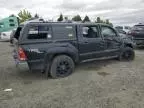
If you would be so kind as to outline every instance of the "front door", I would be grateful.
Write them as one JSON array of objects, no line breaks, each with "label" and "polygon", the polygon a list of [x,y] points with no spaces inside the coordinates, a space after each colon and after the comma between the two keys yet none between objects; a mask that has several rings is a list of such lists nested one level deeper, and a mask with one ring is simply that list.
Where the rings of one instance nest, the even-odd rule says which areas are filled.
[{"label": "front door", "polygon": [[102,39],[99,31],[100,31],[98,26],[96,25],[90,26],[92,25],[82,25],[80,28],[80,32],[78,33],[80,33],[78,37],[79,37],[78,40],[79,44],[80,60],[92,59],[100,57],[104,56],[103,55],[103,53],[105,46],[104,40]]},{"label": "front door", "polygon": [[123,44],[122,45],[122,41],[120,37],[114,29],[108,26],[101,26],[101,34],[103,37],[106,44],[106,45],[105,49],[106,47],[105,52],[106,56],[116,56],[120,53],[120,49]]}]

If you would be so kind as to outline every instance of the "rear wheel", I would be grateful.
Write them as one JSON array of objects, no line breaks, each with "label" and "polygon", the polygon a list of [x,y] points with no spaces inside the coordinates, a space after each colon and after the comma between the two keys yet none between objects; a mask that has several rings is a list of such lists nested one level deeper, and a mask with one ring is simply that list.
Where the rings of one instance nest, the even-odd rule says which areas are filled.
[{"label": "rear wheel", "polygon": [[74,72],[74,67],[75,67],[74,63],[71,57],[64,55],[59,55],[61,56],[56,56],[52,62],[50,69],[50,76],[53,78],[61,78],[69,76],[71,73],[72,75],[73,70]]},{"label": "rear wheel", "polygon": [[119,57],[119,60],[125,60],[129,61],[134,60],[135,56],[135,53],[133,49],[129,47],[126,47],[122,52]]}]

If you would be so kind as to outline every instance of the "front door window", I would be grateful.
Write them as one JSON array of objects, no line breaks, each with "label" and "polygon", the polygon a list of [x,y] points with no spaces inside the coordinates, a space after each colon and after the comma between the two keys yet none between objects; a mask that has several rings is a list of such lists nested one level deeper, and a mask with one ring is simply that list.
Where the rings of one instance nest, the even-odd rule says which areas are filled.
[{"label": "front door window", "polygon": [[83,37],[88,38],[99,38],[98,30],[97,26],[86,26],[84,27],[83,28]]},{"label": "front door window", "polygon": [[102,33],[103,37],[116,37],[118,35],[116,33],[112,28],[104,26],[103,28],[102,26]]}]

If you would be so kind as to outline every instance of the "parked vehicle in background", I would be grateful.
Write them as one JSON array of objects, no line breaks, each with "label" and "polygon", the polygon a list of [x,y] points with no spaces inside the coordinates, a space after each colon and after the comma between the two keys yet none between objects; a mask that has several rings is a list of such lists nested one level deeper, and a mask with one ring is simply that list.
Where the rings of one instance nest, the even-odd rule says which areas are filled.
[{"label": "parked vehicle in background", "polygon": [[139,24],[132,27],[134,28],[130,29],[132,30],[128,32],[128,35],[132,36],[134,40],[135,41],[137,46],[144,46],[144,24]]},{"label": "parked vehicle in background", "polygon": [[12,30],[11,34],[10,35],[10,43],[13,44],[13,43],[14,39],[13,41],[16,30]]},{"label": "parked vehicle in background", "polygon": [[2,32],[0,35],[0,41],[10,41],[10,35],[12,31],[8,31],[6,32]]},{"label": "parked vehicle in background", "polygon": [[135,56],[135,53],[133,49],[134,48],[133,43],[132,41],[123,39],[116,31],[115,29],[110,26],[105,24],[87,23],[70,23],[64,22],[66,23],[48,22],[30,22],[17,29],[15,33],[14,44],[14,54],[13,56],[15,60],[17,66],[25,65],[29,67],[30,70],[39,70],[46,73],[46,76],[50,75],[53,78],[58,78],[65,77],[71,74],[74,70],[75,65],[78,63],[90,61],[95,60],[113,58],[128,60],[133,60]]},{"label": "parked vehicle in background", "polygon": [[117,32],[121,34],[126,34],[126,32],[122,29],[117,29],[116,27]]},{"label": "parked vehicle in background", "polygon": [[123,30],[126,34],[127,33],[131,30],[131,27],[127,26],[116,26],[115,29],[119,30]]},{"label": "parked vehicle in background", "polygon": [[131,29],[131,27],[129,26],[124,26],[123,29],[127,34]]},{"label": "parked vehicle in background", "polygon": [[121,38],[125,39],[129,39],[135,43],[132,36],[128,35],[124,30],[120,29],[116,29],[119,34],[121,37]]}]

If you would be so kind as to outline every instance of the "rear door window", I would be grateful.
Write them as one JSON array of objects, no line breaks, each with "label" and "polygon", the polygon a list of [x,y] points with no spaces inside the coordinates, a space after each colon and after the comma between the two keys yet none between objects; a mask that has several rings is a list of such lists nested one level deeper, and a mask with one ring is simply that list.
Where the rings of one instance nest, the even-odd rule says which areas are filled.
[{"label": "rear door window", "polygon": [[50,30],[50,27],[46,25],[41,25],[37,26],[30,26],[29,30],[28,31],[28,39],[51,39],[52,38]]},{"label": "rear door window", "polygon": [[70,25],[55,25],[52,27],[53,31],[54,39],[58,40],[65,39],[75,39],[76,38],[75,35],[75,31],[74,26]]}]

